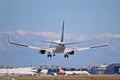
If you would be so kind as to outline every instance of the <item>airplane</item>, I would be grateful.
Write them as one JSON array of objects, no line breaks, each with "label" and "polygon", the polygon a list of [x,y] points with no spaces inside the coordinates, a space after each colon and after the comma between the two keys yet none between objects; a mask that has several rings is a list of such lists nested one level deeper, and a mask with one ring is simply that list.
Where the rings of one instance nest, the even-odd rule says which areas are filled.
[{"label": "airplane", "polygon": [[4,69],[0,69],[0,74],[7,74],[5,75],[10,74],[19,75],[17,74],[21,75],[25,75],[23,74],[28,75],[33,75],[37,74],[38,70],[37,72],[37,68],[33,67],[27,67],[23,68],[12,68]]},{"label": "airplane", "polygon": [[91,74],[86,71],[66,71],[62,69],[64,68],[60,67],[59,66],[59,70],[62,75],[89,75]]},{"label": "airplane", "polygon": [[34,46],[23,44],[17,43],[10,41],[9,36],[8,37],[8,43],[19,46],[21,46],[29,48],[38,50],[40,54],[46,54],[44,53],[48,52],[47,57],[50,57],[55,56],[56,53],[64,53],[64,58],[68,58],[70,56],[68,55],[73,55],[75,52],[87,50],[94,48],[105,47],[110,45],[111,43],[111,42],[107,44],[105,44],[94,46],[87,47],[77,48],[66,48],[67,45],[76,44],[82,43],[84,42],[79,42],[69,43],[65,43],[64,40],[64,27],[65,21],[63,20],[62,30],[61,39],[57,41],[43,41],[46,43],[54,44],[54,46],[50,46],[49,48],[42,48]]}]

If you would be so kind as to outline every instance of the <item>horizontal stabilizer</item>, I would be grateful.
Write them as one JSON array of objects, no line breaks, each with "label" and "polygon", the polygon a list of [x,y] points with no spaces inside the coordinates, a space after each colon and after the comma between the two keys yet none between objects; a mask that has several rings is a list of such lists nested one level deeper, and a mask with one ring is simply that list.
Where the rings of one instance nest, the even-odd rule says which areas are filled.
[{"label": "horizontal stabilizer", "polygon": [[74,44],[85,43],[83,42],[74,42],[72,43],[65,43],[65,45],[69,45]]}]

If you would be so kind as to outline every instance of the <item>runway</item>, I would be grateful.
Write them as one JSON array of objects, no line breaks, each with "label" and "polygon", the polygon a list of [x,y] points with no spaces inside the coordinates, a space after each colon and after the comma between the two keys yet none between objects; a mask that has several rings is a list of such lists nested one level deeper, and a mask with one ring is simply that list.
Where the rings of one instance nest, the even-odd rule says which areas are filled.
[{"label": "runway", "polygon": [[120,80],[120,75],[98,75],[84,76],[63,76],[59,75],[61,76],[44,76],[30,77],[10,77],[12,78],[8,77],[0,77],[0,80]]}]

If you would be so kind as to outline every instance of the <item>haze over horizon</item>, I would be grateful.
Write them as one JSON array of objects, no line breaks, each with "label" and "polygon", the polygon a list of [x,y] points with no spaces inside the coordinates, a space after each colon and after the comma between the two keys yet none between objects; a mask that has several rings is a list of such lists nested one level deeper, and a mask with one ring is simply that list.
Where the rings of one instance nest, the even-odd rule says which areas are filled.
[{"label": "haze over horizon", "polygon": [[[5,0],[1,0],[0,3],[0,57],[0,65],[5,65],[5,66],[9,65],[18,66],[30,66],[32,61],[33,65],[33,66],[46,65],[55,65],[76,67],[91,66],[103,64],[119,63],[120,61],[119,59],[120,55],[120,44],[119,46],[120,40],[120,1],[118,0],[73,0],[75,1],[69,0],[50,0],[52,1],[46,0],[16,0],[18,1],[13,0],[9,1]],[[112,40],[112,44],[111,45],[107,47],[88,50],[87,51],[77,52],[73,55],[71,56],[67,59],[64,58],[64,54],[56,54],[56,56],[51,58],[47,58],[47,54],[43,55],[39,54],[39,51],[38,51],[17,46],[8,44],[7,41],[7,36],[9,35],[11,40],[15,42],[19,42],[21,43],[33,45],[41,47],[48,47],[51,45],[41,42],[45,40],[50,40],[54,41],[60,39],[62,24],[63,19],[64,21],[65,19],[65,42],[73,42],[84,41],[85,43],[74,45],[66,46],[69,47],[82,47],[91,46],[108,43]]]}]

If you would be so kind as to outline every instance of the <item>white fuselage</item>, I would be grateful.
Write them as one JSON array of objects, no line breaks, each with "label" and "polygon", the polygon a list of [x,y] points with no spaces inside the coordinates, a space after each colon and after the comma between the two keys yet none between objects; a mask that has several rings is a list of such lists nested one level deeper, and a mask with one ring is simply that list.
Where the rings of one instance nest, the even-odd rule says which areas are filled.
[{"label": "white fuselage", "polygon": [[67,73],[64,75],[72,75],[70,74],[75,75],[91,75],[86,71],[64,71]]},{"label": "white fuselage", "polygon": [[59,67],[59,70],[62,74],[67,75],[91,75],[86,71],[65,71],[61,68],[63,67]]},{"label": "white fuselage", "polygon": [[0,69],[0,74],[29,74],[33,75],[37,73],[37,68],[32,68],[34,67],[30,68],[32,67],[27,67],[25,68],[20,68],[8,69]]}]

